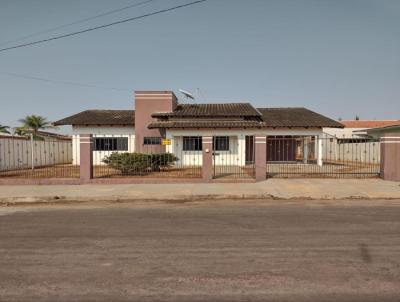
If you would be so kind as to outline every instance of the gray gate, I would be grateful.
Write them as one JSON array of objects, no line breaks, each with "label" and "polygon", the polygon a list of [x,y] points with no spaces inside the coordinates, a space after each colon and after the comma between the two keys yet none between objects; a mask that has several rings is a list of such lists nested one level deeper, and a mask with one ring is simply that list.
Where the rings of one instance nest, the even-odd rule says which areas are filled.
[{"label": "gray gate", "polygon": [[342,139],[334,137],[325,137],[309,136],[305,137],[283,136],[276,136],[274,137],[267,137],[267,177],[304,177],[337,178],[365,178],[378,177],[380,172],[380,144],[378,140],[363,138]]},{"label": "gray gate", "polygon": [[213,178],[218,179],[218,178],[227,179],[250,179],[255,178],[254,149],[254,136],[213,136]]}]

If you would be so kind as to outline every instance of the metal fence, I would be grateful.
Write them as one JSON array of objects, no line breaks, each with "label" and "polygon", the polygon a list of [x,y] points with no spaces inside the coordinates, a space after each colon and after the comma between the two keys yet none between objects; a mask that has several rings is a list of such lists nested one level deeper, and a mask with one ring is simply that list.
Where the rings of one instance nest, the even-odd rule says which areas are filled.
[{"label": "metal fence", "polygon": [[158,137],[147,137],[143,139],[139,148],[135,148],[135,142],[131,137],[125,136],[98,136],[93,137],[94,150],[93,151],[93,173],[95,178],[123,177],[174,178],[198,178],[202,176],[202,161],[201,142],[201,137],[190,137],[190,141],[177,138],[171,142],[174,145],[168,145],[168,139],[165,145],[165,140]]},{"label": "metal fence", "polygon": [[218,179],[250,179],[255,178],[255,164],[254,159],[255,159],[254,136],[247,136],[243,137],[233,136],[213,136],[213,142],[212,146],[213,150],[213,178]]},{"label": "metal fence", "polygon": [[19,137],[10,136],[8,137],[0,137],[0,178],[77,178],[80,176],[79,165],[73,165],[73,159],[74,155],[73,153],[71,140],[35,140]]},{"label": "metal fence", "polygon": [[267,137],[267,177],[293,177],[346,178],[363,178],[378,177],[380,172],[380,144],[378,140],[370,139],[349,139],[345,141],[332,137],[311,137]]}]

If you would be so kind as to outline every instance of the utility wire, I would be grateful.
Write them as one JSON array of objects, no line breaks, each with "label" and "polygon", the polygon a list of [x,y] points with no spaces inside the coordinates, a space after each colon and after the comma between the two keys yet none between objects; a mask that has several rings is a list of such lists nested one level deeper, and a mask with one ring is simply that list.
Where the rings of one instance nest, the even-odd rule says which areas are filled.
[{"label": "utility wire", "polygon": [[13,77],[40,81],[59,84],[76,86],[90,88],[103,89],[107,90],[124,91],[132,91],[132,89],[125,88],[109,87],[105,87],[92,84],[80,83],[78,82],[66,81],[49,79],[35,76],[24,75],[15,73],[7,72],[0,72],[0,75],[10,76]]},{"label": "utility wire", "polygon": [[0,49],[0,52],[2,52],[13,49],[25,47],[32,45],[48,42],[54,40],[60,39],[72,36],[81,34],[83,33],[100,29],[128,22],[141,19],[148,17],[179,9],[185,7],[204,2],[209,0],[199,0],[195,1],[181,5],[161,10],[134,17],[110,23],[103,25],[90,28],[74,32],[67,34],[60,35],[49,38],[36,41],[17,45],[5,48]]},{"label": "utility wire", "polygon": [[69,23],[65,24],[38,32],[18,38],[18,39],[6,41],[7,42],[0,43],[0,46],[6,45],[12,43],[17,42],[46,33],[55,31],[63,28],[82,23],[86,22],[105,16],[109,15],[129,9],[135,7],[146,4],[156,0],[148,0],[129,5],[121,8],[106,12],[103,13],[98,15],[86,18]]}]

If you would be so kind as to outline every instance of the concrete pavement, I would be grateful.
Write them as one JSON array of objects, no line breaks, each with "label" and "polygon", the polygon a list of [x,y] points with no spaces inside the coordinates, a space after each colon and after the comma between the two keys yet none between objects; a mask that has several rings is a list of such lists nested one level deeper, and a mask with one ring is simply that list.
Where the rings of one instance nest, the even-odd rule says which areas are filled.
[{"label": "concrete pavement", "polygon": [[151,200],[174,201],[186,201],[210,198],[217,199],[238,199],[249,198],[260,199],[340,199],[362,198],[373,199],[400,199],[400,183],[385,181],[377,179],[270,179],[265,181],[256,183],[216,183],[206,184],[202,183],[194,184],[124,184],[102,185],[67,185],[13,186],[0,186],[0,204],[29,203],[41,202],[94,201],[142,201]]}]

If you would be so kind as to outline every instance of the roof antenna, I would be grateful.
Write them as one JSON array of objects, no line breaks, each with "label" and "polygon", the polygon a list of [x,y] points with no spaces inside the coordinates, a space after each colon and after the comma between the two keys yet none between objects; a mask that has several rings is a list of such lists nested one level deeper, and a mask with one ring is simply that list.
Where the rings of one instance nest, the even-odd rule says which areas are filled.
[{"label": "roof antenna", "polygon": [[190,100],[195,100],[195,98],[192,93],[189,92],[181,89],[179,89],[179,92],[184,95],[185,99],[185,100],[192,99]]}]

